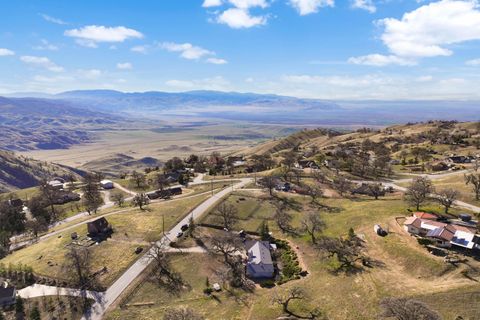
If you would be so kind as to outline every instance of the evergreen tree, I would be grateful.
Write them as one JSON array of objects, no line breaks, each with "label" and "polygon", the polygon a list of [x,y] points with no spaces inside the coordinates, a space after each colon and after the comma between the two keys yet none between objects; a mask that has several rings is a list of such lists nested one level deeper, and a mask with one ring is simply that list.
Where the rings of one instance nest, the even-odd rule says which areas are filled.
[{"label": "evergreen tree", "polygon": [[39,310],[37,306],[33,306],[35,307],[31,310],[30,315],[30,320],[41,320],[41,315]]}]

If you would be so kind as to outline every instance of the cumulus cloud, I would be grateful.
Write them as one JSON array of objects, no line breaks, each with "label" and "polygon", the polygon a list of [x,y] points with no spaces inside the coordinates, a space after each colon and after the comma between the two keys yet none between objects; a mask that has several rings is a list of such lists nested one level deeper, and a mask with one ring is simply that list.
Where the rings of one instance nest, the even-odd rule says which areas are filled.
[{"label": "cumulus cloud", "polygon": [[117,63],[116,67],[118,68],[116,69],[125,70],[129,70],[133,68],[132,64],[128,62],[124,62],[126,63]]},{"label": "cumulus cloud", "polygon": [[230,8],[221,13],[217,18],[217,23],[225,24],[234,29],[249,28],[261,25],[265,25],[268,19],[264,16],[254,16],[250,14],[248,10],[239,8]]},{"label": "cumulus cloud", "polygon": [[11,50],[4,48],[0,48],[0,56],[11,56],[15,55],[15,52]]},{"label": "cumulus cloud", "polygon": [[395,65],[409,66],[417,64],[415,63],[417,62],[396,56],[392,55],[371,54],[363,56],[355,57],[348,58],[348,62],[352,64],[362,65],[375,66],[382,67],[380,66]]},{"label": "cumulus cloud", "polygon": [[97,47],[97,43],[106,42],[123,42],[128,39],[140,39],[144,37],[143,34],[136,30],[124,27],[125,26],[109,27],[93,25],[89,25],[78,29],[65,30],[64,35],[71,37],[76,38],[78,44],[88,47],[92,47],[93,48]]},{"label": "cumulus cloud", "polygon": [[170,42],[165,42],[160,45],[161,48],[171,52],[179,52],[181,57],[186,59],[193,60],[197,60],[205,56],[214,54],[214,53],[206,49],[193,45],[189,43],[184,43],[182,44]]},{"label": "cumulus cloud", "polygon": [[51,61],[46,57],[30,56],[21,56],[20,59],[23,62],[27,64],[32,65],[36,67],[41,67],[53,72],[63,72],[64,68],[57,65]]},{"label": "cumulus cloud", "polygon": [[319,9],[323,7],[333,7],[335,3],[334,0],[289,0],[290,5],[296,9],[300,15],[306,15],[318,12]]},{"label": "cumulus cloud", "polygon": [[269,4],[268,1],[264,0],[229,0],[230,3],[237,8],[243,9],[247,9],[255,7],[259,7],[264,8],[268,7]]},{"label": "cumulus cloud", "polygon": [[221,6],[222,4],[222,0],[204,0],[202,7],[207,8]]},{"label": "cumulus cloud", "polygon": [[467,64],[465,65],[474,66],[480,66],[480,58],[477,59],[469,60],[465,62]]},{"label": "cumulus cloud", "polygon": [[140,46],[135,46],[130,49],[133,52],[141,53],[146,54],[148,50],[149,47],[145,45],[138,45]]},{"label": "cumulus cloud", "polygon": [[361,9],[365,10],[371,13],[375,13],[377,9],[375,5],[372,0],[353,0],[352,4],[352,8]]},{"label": "cumulus cloud", "polygon": [[40,13],[42,14],[39,14],[45,21],[50,22],[56,24],[63,25],[67,25],[68,23],[60,19],[44,14]]},{"label": "cumulus cloud", "polygon": [[218,58],[209,58],[205,61],[208,63],[220,65],[225,64],[229,63],[228,62],[227,60]]},{"label": "cumulus cloud", "polygon": [[384,27],[384,31],[381,37],[382,40],[392,53],[399,56],[410,57],[423,57],[446,56],[453,55],[449,45],[474,40],[480,39],[480,14],[477,1],[466,1],[442,0],[442,1],[430,3],[410,12],[404,14],[401,19],[387,18],[379,21],[379,24]]}]

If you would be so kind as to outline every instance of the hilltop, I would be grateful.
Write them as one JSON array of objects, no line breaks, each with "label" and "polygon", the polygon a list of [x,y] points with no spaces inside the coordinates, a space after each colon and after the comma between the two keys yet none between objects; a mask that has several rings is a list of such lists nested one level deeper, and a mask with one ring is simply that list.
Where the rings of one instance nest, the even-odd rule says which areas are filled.
[{"label": "hilltop", "polygon": [[22,156],[16,156],[13,152],[3,151],[0,150],[0,193],[37,186],[42,179],[50,179],[54,177],[65,177],[69,175],[75,175],[77,174],[65,167],[36,160]]}]

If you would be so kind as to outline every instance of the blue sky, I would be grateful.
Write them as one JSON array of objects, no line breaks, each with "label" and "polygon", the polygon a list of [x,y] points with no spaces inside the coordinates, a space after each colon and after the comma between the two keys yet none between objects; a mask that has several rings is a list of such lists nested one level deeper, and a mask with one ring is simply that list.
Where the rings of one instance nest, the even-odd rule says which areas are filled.
[{"label": "blue sky", "polygon": [[113,89],[125,91],[184,91],[200,89],[268,93],[327,99],[480,99],[480,9],[478,1],[350,0],[137,0],[27,1],[4,1],[0,24],[0,93],[23,92],[58,92],[77,89]]}]

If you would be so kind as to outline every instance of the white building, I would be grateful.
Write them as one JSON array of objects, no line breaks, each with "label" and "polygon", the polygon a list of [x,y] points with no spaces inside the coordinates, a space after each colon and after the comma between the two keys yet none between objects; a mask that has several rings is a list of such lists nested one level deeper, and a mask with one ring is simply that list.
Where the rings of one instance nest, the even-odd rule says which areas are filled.
[{"label": "white building", "polygon": [[110,180],[103,180],[99,182],[101,183],[100,184],[103,189],[113,189],[114,187],[114,185],[112,181]]}]

